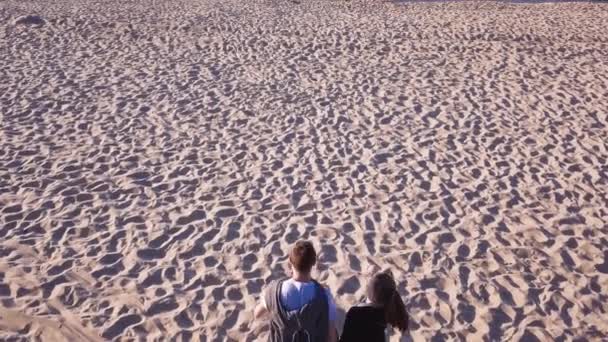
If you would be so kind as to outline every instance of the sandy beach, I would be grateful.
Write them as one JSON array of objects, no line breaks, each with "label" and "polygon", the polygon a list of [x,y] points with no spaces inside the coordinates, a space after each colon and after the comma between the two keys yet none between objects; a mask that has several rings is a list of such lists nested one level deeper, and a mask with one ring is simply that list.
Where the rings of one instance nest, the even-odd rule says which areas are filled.
[{"label": "sandy beach", "polygon": [[298,238],[312,240],[321,256],[315,277],[332,290],[342,318],[349,307],[364,299],[366,279],[379,269],[392,269],[412,320],[407,334],[392,333],[391,341],[608,341],[608,2],[421,1],[211,0],[171,1],[1,0],[0,11],[0,341],[265,341],[269,332],[265,322],[253,321],[253,311],[265,283],[288,275],[287,251]]}]

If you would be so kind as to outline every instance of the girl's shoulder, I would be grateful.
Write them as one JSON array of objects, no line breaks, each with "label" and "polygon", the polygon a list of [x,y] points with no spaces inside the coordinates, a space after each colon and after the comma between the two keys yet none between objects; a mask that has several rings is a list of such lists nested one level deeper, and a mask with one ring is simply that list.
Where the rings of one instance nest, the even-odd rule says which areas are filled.
[{"label": "girl's shoulder", "polygon": [[362,304],[364,305],[356,305],[350,308],[346,315],[342,341],[347,342],[356,341],[377,342],[381,342],[385,341],[385,335],[386,323],[383,309],[378,307]]},{"label": "girl's shoulder", "polygon": [[382,308],[374,306],[370,304],[366,303],[361,303],[350,308],[347,315],[354,319],[359,318],[363,319],[366,321],[372,321],[376,322],[380,321],[384,321],[384,311]]}]

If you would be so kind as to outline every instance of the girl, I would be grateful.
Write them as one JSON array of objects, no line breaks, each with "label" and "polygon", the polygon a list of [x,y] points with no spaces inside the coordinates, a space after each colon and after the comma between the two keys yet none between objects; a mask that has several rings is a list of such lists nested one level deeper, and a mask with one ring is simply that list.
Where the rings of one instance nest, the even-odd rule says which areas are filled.
[{"label": "girl", "polygon": [[408,316],[403,301],[397,290],[395,281],[391,272],[388,270],[377,274],[372,278],[367,288],[367,294],[368,300],[366,303],[352,307],[346,315],[343,333],[339,342],[383,342],[387,341],[385,330],[388,324],[402,332],[407,329],[408,323]]}]

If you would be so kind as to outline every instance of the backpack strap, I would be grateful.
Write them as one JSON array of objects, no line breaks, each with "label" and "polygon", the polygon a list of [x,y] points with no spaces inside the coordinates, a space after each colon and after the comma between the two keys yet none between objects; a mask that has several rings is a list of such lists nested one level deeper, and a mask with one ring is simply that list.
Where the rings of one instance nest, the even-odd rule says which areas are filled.
[{"label": "backpack strap", "polygon": [[[295,314],[295,318],[297,325],[297,329],[292,335],[292,342],[311,342],[310,335],[310,333],[304,328],[303,327],[299,316]],[[306,337],[306,341],[301,340],[300,337],[302,334]]]},{"label": "backpack strap", "polygon": [[[309,332],[305,329],[298,328],[300,329],[292,334],[292,342],[303,342],[299,339],[300,333],[304,333],[306,338],[306,342],[312,342],[310,336]],[[297,337],[297,341],[296,339]]]},{"label": "backpack strap", "polygon": [[[310,336],[309,332],[305,329],[303,328],[301,320],[299,315],[294,315],[295,321],[297,325],[297,329],[293,332],[292,337],[292,342],[311,342],[310,340]],[[302,341],[300,337],[301,335],[302,333],[306,337],[306,341]]]},{"label": "backpack strap", "polygon": [[315,297],[319,296],[320,299],[325,303],[326,303],[328,318],[329,316],[329,299],[327,298],[327,294],[325,288],[319,283],[315,280],[313,280],[313,281],[315,285]]},{"label": "backpack strap", "polygon": [[281,303],[281,299],[280,298],[281,294],[281,290],[282,284],[285,281],[281,279],[282,280],[276,280],[271,282],[268,287],[264,294],[266,305],[268,310],[271,314],[276,319],[281,322],[281,325],[285,325],[287,322],[287,315]]},{"label": "backpack strap", "polygon": [[329,319],[330,315],[329,300],[327,293],[324,287],[319,283],[315,280],[313,280],[314,284],[315,284],[316,292],[315,297],[316,297],[324,304],[326,312],[327,320],[325,323],[329,330],[329,325],[330,321]]}]

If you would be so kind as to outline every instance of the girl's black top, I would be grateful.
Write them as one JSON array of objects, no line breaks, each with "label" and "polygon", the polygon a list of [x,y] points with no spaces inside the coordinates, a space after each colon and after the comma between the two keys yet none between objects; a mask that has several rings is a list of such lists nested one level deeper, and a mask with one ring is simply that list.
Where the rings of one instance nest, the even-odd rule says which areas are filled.
[{"label": "girl's black top", "polygon": [[345,320],[343,332],[340,338],[340,342],[386,342],[385,330],[387,325],[383,308],[366,305],[362,306],[355,306],[350,309],[347,314]]}]

